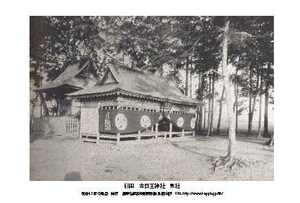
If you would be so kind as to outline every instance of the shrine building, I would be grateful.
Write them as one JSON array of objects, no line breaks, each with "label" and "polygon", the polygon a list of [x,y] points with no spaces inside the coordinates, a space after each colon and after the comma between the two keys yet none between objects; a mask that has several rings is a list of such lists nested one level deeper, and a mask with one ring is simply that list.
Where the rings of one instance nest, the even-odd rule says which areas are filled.
[{"label": "shrine building", "polygon": [[80,103],[80,138],[86,141],[111,140],[140,139],[144,137],[162,137],[166,138],[175,136],[194,135],[195,124],[196,120],[196,111],[199,101],[188,97],[183,94],[173,81],[167,81],[152,73],[130,68],[123,65],[114,65],[110,66],[102,79],[92,87],[89,87],[67,94],[68,97]]}]

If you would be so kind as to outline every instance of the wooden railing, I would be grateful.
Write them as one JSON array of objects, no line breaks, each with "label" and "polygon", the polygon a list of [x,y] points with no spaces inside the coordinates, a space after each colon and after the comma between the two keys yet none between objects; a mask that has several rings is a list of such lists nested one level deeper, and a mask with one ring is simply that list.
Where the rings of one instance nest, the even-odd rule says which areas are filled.
[{"label": "wooden railing", "polygon": [[65,120],[65,127],[66,133],[67,135],[78,136],[79,134],[80,128],[80,124],[79,119],[72,117],[70,117]]},{"label": "wooden railing", "polygon": [[175,132],[163,131],[157,132],[153,131],[155,132],[149,132],[130,134],[121,135],[119,134],[101,134],[97,135],[93,134],[83,134],[79,137],[81,137],[81,141],[93,142],[96,143],[102,141],[111,141],[119,143],[122,139],[123,140],[130,138],[132,138],[136,140],[140,140],[144,138],[152,138],[156,139],[160,137],[165,139],[169,138],[178,137],[183,137],[188,135],[193,136],[195,136],[195,132],[193,131],[187,131]]}]

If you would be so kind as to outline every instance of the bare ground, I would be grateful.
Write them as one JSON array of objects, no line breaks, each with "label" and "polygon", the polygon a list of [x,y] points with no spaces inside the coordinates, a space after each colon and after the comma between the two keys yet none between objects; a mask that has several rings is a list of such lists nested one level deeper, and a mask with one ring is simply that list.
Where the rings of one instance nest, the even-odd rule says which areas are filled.
[{"label": "bare ground", "polygon": [[240,168],[233,171],[228,171],[221,168],[214,173],[211,169],[211,165],[210,159],[226,154],[227,139],[222,137],[213,137],[207,138],[198,136],[194,137],[174,138],[166,140],[162,138],[157,140],[125,141],[119,144],[103,143],[98,144],[90,143],[81,143],[78,138],[50,136],[38,139],[30,143],[30,180],[81,180],[92,181],[96,180],[103,181],[124,180],[122,181],[137,180],[135,181],[156,180],[191,180],[195,181],[202,180],[273,180],[273,148],[268,147],[263,145],[266,139],[239,138],[237,142],[237,153],[241,159],[245,160],[249,163],[249,167]]}]

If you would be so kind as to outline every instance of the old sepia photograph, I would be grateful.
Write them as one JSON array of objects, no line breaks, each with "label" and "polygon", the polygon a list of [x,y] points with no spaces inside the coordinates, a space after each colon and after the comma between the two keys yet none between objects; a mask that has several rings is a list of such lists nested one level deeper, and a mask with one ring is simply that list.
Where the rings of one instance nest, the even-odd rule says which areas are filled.
[{"label": "old sepia photograph", "polygon": [[30,176],[30,181],[236,181],[273,181],[274,174],[274,16],[30,16],[30,59],[29,63],[30,85]]}]

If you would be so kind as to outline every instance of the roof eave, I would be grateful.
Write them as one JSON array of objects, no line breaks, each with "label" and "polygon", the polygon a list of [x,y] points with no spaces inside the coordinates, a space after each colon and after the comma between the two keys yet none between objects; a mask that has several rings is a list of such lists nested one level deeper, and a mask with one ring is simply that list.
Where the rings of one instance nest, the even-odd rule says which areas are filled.
[{"label": "roof eave", "polygon": [[75,91],[81,90],[83,88],[81,87],[80,87],[68,84],[62,84],[64,85],[60,85],[51,87],[47,87],[37,88],[33,90],[37,92],[42,92],[53,91],[60,88],[67,88],[65,87],[71,88]]},{"label": "roof eave", "polygon": [[122,88],[117,88],[115,89],[110,91],[98,93],[91,93],[76,95],[71,95],[73,94],[68,95],[68,97],[80,99],[84,98],[93,97],[103,97],[117,95],[129,96],[139,98],[144,98],[150,99],[155,101],[164,102],[168,102],[176,104],[180,104],[192,106],[196,106],[199,105],[199,102],[180,101],[172,99],[167,98],[155,97],[150,95],[146,95],[138,93],[135,93],[121,89]]}]

